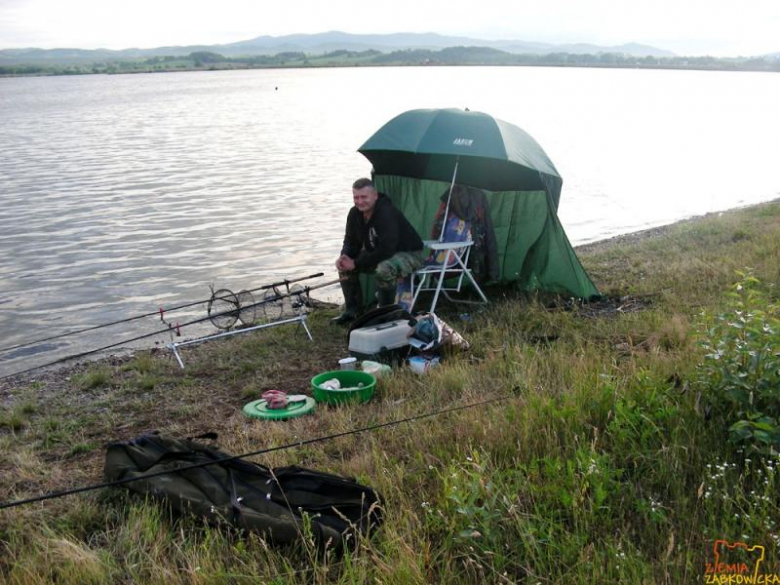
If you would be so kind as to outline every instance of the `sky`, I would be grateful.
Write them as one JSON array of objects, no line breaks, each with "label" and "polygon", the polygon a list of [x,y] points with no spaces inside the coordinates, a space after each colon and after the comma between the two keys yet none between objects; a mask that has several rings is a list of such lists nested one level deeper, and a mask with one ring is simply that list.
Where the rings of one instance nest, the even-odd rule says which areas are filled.
[{"label": "sky", "polygon": [[609,46],[635,42],[673,51],[680,55],[746,56],[780,52],[780,0],[478,0],[394,0],[390,2],[339,0],[99,0],[0,0],[0,48],[150,48],[169,45],[218,44],[246,40],[263,35],[277,36],[337,30],[352,33],[430,32],[495,40],[506,39],[553,43],[583,42]]}]

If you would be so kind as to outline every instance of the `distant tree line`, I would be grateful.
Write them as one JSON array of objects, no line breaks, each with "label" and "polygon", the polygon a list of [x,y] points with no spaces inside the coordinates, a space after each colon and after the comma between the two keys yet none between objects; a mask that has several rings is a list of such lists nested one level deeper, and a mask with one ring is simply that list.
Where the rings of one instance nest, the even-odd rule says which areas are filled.
[{"label": "distant tree line", "polygon": [[671,57],[635,56],[614,53],[580,54],[562,52],[546,54],[516,54],[485,47],[452,47],[439,50],[402,50],[384,53],[375,50],[359,51],[337,50],[321,55],[308,55],[302,52],[283,52],[273,55],[259,55],[240,57],[227,57],[212,51],[197,51],[185,56],[158,56],[150,58],[74,65],[40,65],[34,64],[0,65],[0,76],[29,75],[61,75],[102,73],[106,74],[186,70],[206,70],[286,67],[383,66],[395,65],[426,66],[482,65],[491,66],[550,66],[583,67],[646,68],[769,71],[780,72],[780,59],[760,58]]},{"label": "distant tree line", "polygon": [[581,54],[561,52],[545,54],[513,54],[491,48],[479,47],[451,47],[439,51],[423,50],[403,50],[379,55],[372,60],[375,64],[434,65],[507,65],[645,68],[772,71],[780,71],[780,59],[770,59],[756,58],[749,59],[704,57],[670,57],[636,56],[615,53]]}]

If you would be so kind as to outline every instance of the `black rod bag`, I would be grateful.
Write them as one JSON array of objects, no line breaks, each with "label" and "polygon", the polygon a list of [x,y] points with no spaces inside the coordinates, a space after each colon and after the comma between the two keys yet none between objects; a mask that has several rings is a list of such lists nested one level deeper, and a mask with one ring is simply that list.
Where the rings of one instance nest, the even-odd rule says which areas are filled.
[{"label": "black rod bag", "polygon": [[122,484],[133,491],[150,495],[171,505],[176,511],[193,513],[212,522],[226,521],[238,527],[262,533],[265,538],[279,544],[295,542],[306,532],[305,522],[318,546],[339,549],[360,534],[365,534],[380,525],[382,520],[378,494],[371,488],[358,484],[355,480],[293,466],[271,469],[239,458],[191,469],[177,470],[192,465],[232,457],[229,454],[191,439],[174,439],[151,433],[127,442],[120,442],[109,445],[106,453],[105,476],[109,482],[166,471],[171,473]]}]

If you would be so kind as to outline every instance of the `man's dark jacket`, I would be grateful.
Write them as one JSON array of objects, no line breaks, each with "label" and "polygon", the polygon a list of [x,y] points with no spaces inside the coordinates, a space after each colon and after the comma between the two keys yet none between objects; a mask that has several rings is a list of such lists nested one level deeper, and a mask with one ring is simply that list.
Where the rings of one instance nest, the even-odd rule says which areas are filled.
[{"label": "man's dark jacket", "polygon": [[375,205],[372,215],[368,221],[364,220],[363,213],[354,206],[348,214],[342,253],[355,260],[356,271],[369,272],[374,270],[377,264],[399,252],[417,251],[423,249],[423,243],[416,231],[401,212],[397,210],[386,196],[380,193]]}]

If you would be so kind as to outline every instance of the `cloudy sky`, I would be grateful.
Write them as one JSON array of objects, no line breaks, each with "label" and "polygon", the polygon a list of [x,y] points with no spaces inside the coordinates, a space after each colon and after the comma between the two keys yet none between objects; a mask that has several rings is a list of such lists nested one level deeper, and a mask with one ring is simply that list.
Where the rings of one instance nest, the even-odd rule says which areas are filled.
[{"label": "cloudy sky", "polygon": [[298,0],[291,2],[276,0],[31,0],[0,0],[0,49],[27,47],[54,48],[60,47],[121,49],[135,47],[147,48],[168,45],[229,43],[262,35],[276,36],[337,30],[356,33],[428,32],[491,39],[512,39],[553,43],[582,42],[610,45],[637,42],[687,55],[752,55],[780,51],[780,0],[573,0],[394,0],[390,2],[335,0]]}]

